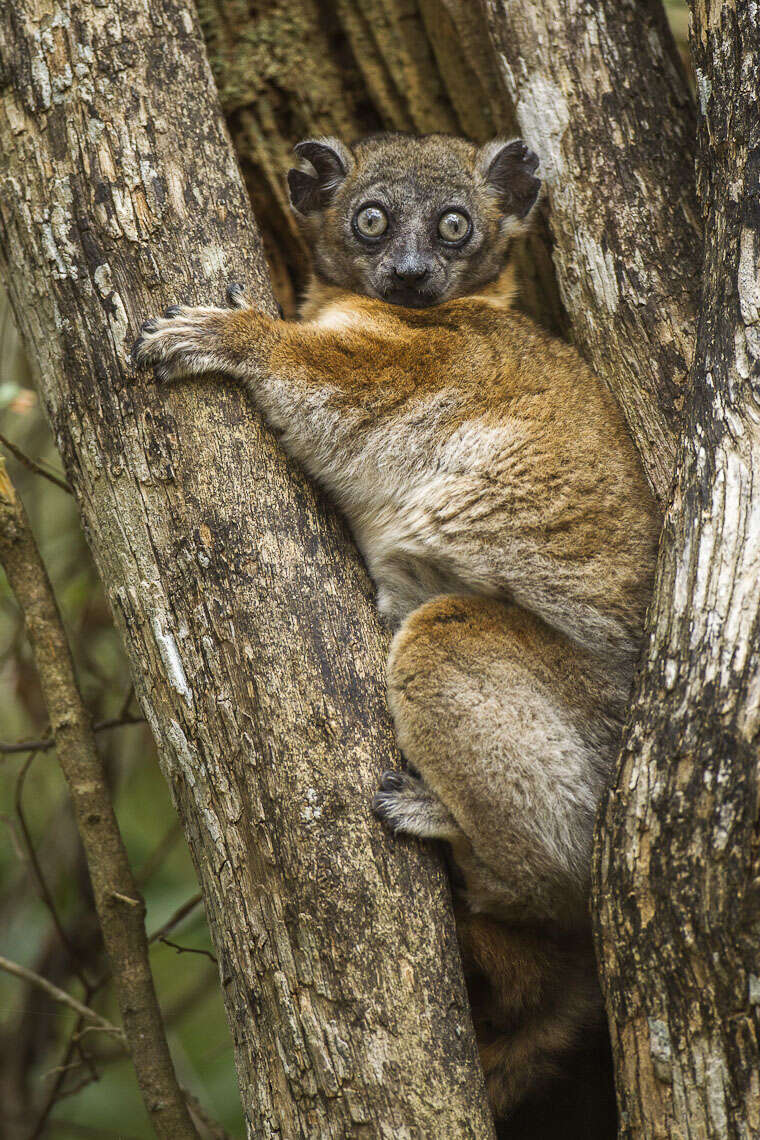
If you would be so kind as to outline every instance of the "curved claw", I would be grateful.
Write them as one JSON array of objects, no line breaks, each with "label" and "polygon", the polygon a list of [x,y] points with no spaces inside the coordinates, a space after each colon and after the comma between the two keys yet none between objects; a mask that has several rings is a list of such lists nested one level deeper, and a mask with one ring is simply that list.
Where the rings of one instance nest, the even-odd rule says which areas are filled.
[{"label": "curved claw", "polygon": [[245,289],[240,283],[232,282],[227,286],[226,295],[230,304],[237,308],[247,307],[247,301]]},{"label": "curved claw", "polygon": [[382,773],[380,784],[381,791],[397,791],[402,789],[406,783],[405,774],[401,772],[397,772],[392,770],[387,770]]}]

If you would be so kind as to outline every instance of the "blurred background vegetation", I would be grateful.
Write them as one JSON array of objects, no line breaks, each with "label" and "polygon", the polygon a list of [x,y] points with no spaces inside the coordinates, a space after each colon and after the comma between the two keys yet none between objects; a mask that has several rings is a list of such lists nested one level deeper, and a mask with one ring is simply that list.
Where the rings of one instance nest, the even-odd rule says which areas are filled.
[{"label": "blurred background vegetation", "polygon": [[[180,1080],[232,1136],[243,1136],[231,1045],[195,873],[156,760],[153,742],[133,699],[126,661],[86,545],[73,498],[58,485],[23,464],[4,441],[62,478],[54,444],[36,399],[30,372],[0,284],[0,448],[28,513],[58,598],[75,656],[81,688],[96,724],[114,720],[125,723],[99,731],[98,737],[126,845],[146,899],[148,934],[165,932],[152,943],[151,960]],[[46,717],[22,623],[4,578],[0,574],[0,954],[28,966],[119,1023],[92,906],[89,885],[65,788],[53,749],[45,747]],[[111,1038],[97,1031],[78,1036],[76,1015],[20,981],[0,972],[0,1135],[26,1140],[42,1137],[142,1140],[152,1134],[129,1064]],[[263,6],[243,0],[201,0],[199,6],[223,103],[265,235],[278,292],[287,310],[303,277],[303,254],[271,187],[284,176],[287,161],[271,158],[304,134],[295,108],[286,122],[274,122],[266,93],[224,61],[236,51],[235,35],[247,40],[247,50],[267,68],[277,59],[279,39],[308,18],[309,5],[285,0]],[[398,126],[375,90],[372,107],[361,102],[360,77],[346,78],[347,120]],[[679,0],[666,6],[683,55],[687,56],[687,11]],[[350,28],[353,6],[335,5]],[[18,749],[26,741],[42,742],[44,747]],[[484,107],[482,131],[489,130]]]}]

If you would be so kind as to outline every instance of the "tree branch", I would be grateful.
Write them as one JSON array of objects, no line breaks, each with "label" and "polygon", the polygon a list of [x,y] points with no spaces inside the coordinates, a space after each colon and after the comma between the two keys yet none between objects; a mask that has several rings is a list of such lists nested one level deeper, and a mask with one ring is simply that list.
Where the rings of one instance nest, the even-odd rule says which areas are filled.
[{"label": "tree branch", "polygon": [[71,489],[67,482],[54,473],[49,471],[28,456],[10,440],[0,433],[0,442],[21,464],[34,473],[46,479],[68,493],[72,493]]},{"label": "tree branch", "polygon": [[0,164],[13,175],[0,183],[0,256],[14,311],[39,371],[39,389],[86,526],[91,549],[127,648],[139,700],[157,741],[160,758],[198,870],[233,1035],[245,1116],[250,1136],[378,1133],[389,1129],[469,1139],[493,1135],[462,976],[445,874],[436,853],[388,837],[369,809],[381,770],[399,764],[382,679],[389,638],[378,623],[365,570],[341,523],[283,455],[238,391],[214,382],[161,389],[132,373],[129,350],[143,319],[173,302],[221,302],[229,280],[244,281],[259,307],[276,312],[251,212],[223,126],[192,4],[175,0],[115,1],[105,7],[62,0],[43,74],[36,61],[47,18],[31,0],[0,8],[0,53],[9,63],[0,92]]},{"label": "tree branch", "polygon": [[0,969],[29,983],[46,993],[56,1001],[69,1007],[79,1014],[82,1018],[121,1038],[126,1042],[123,1031],[93,1010],[37,973],[0,955]]},{"label": "tree branch", "polygon": [[[26,517],[0,459],[0,559],[24,617],[56,745],[57,755],[69,788],[92,883],[96,907],[115,982],[126,1037],[146,1108],[159,1138],[198,1140],[174,1073],[149,966],[143,904],[133,880],[89,720],[77,686],[70,651],[55,599]],[[134,898],[134,906],[114,905],[114,899]]]},{"label": "tree branch", "polygon": [[[52,735],[34,740],[19,741],[14,743],[0,742],[0,754],[10,755],[28,752],[38,752],[50,750],[55,747],[55,739]],[[114,728],[146,723],[144,717],[127,714],[103,720],[92,725],[92,732],[97,733],[110,730]]]}]

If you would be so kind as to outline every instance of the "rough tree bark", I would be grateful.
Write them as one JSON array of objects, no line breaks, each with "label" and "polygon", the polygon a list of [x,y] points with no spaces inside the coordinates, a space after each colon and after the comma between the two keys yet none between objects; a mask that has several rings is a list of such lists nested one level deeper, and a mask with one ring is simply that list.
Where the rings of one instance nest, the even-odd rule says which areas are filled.
[{"label": "rough tree bark", "polygon": [[596,874],[599,891],[598,936],[617,1058],[622,1137],[743,1140],[760,1135],[760,832],[758,828],[758,745],[760,741],[760,116],[760,26],[755,5],[727,0],[698,0],[693,5],[693,51],[700,105],[698,183],[705,220],[703,295],[675,496],[666,520],[643,672],[635,697],[616,784],[603,815]]},{"label": "rough tree bark", "polygon": [[[293,143],[308,135],[335,135],[348,142],[377,130],[462,133],[478,142],[517,131],[512,106],[498,82],[497,68],[480,8],[464,0],[280,0],[260,6],[245,0],[200,0],[199,13],[222,105],[262,232],[276,292],[288,311],[294,309],[294,289],[304,284],[310,255],[288,207],[283,174],[292,160]],[[515,251],[522,281],[520,305],[555,332],[568,329],[551,262],[551,243],[544,215],[531,236]]]},{"label": "rough tree bark", "polygon": [[[700,107],[701,189],[707,237],[703,277],[698,271],[699,217],[690,165],[692,114],[656,3],[512,3],[484,0],[495,45],[523,135],[538,150],[549,186],[558,280],[579,343],[620,400],[660,503],[667,504],[679,417],[688,403],[675,500],[668,515],[644,662],[615,785],[601,814],[595,871],[597,937],[615,1049],[623,1137],[754,1137],[760,1133],[758,896],[757,759],[760,689],[758,589],[760,532],[758,371],[760,367],[758,57],[759,28],[753,5],[696,3],[694,50]],[[693,368],[688,377],[701,281],[705,295]]]},{"label": "rough tree bark", "polygon": [[219,961],[248,1131],[251,1137],[435,1136],[488,1137],[492,1132],[459,966],[444,874],[432,853],[388,839],[368,808],[380,769],[396,762],[381,678],[386,641],[372,612],[369,582],[340,524],[286,461],[238,392],[220,384],[181,385],[166,392],[132,376],[128,351],[142,319],[175,301],[218,302],[228,279],[245,280],[264,309],[274,305],[244,189],[223,127],[193,9],[178,0],[118,0],[105,6],[80,0],[21,1],[0,10],[0,262],[101,576],[128,649],[137,688],[196,863]]},{"label": "rough tree bark", "polygon": [[521,134],[539,155],[550,201],[555,263],[561,293],[580,347],[620,402],[657,499],[666,506],[675,466],[676,439],[691,356],[698,295],[700,243],[692,161],[695,124],[692,102],[660,0],[538,0],[531,4],[504,0],[483,0],[503,83],[513,102]]}]

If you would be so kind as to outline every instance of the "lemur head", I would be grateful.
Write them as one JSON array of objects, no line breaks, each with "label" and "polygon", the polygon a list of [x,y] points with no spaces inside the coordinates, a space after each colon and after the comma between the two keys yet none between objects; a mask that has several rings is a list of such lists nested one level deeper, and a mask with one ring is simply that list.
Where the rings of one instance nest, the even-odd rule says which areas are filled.
[{"label": "lemur head", "polygon": [[294,147],[302,166],[288,173],[291,205],[313,248],[315,274],[327,282],[406,307],[424,307],[469,294],[496,278],[503,267],[510,238],[522,229],[539,193],[540,181],[535,175],[539,158],[520,140],[496,140],[479,148],[465,139],[441,135],[373,135],[350,148],[333,138],[306,140]]}]

